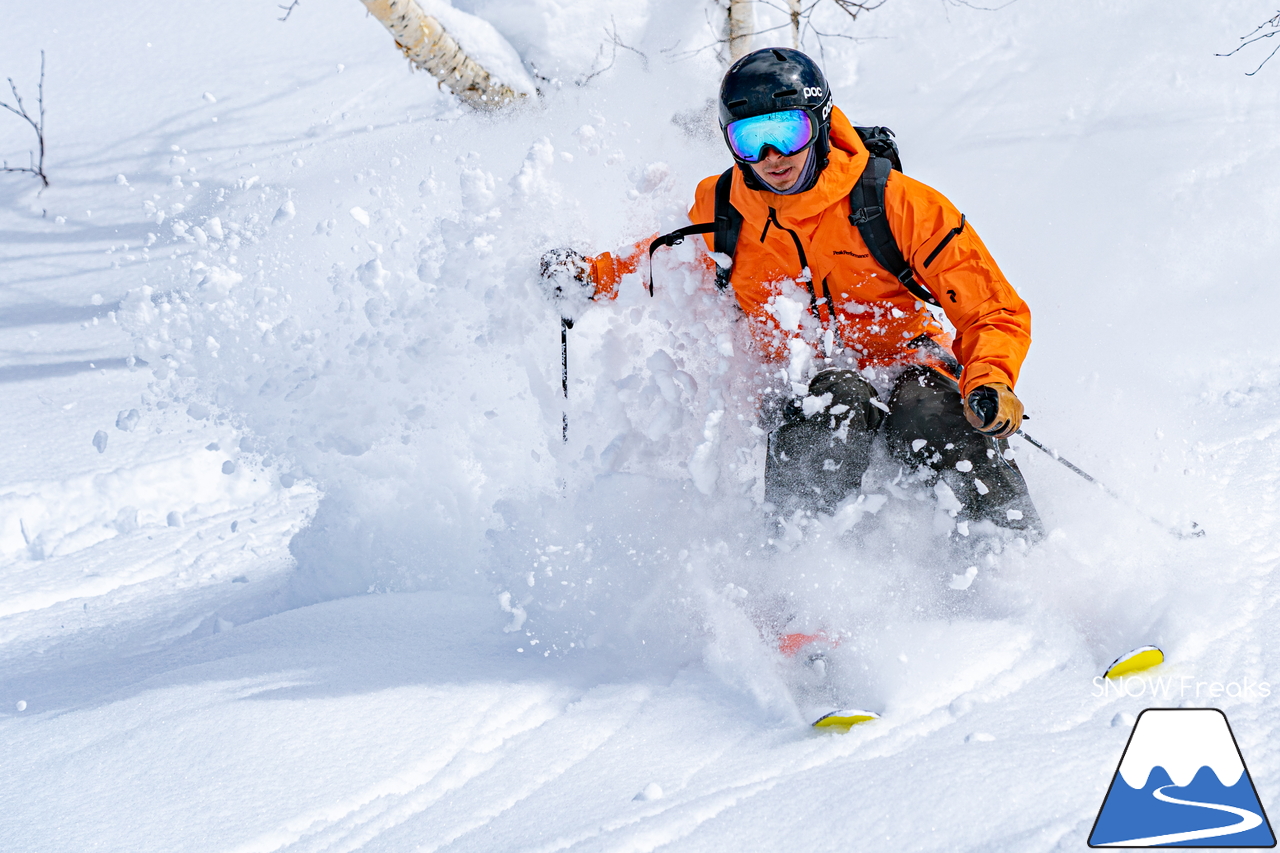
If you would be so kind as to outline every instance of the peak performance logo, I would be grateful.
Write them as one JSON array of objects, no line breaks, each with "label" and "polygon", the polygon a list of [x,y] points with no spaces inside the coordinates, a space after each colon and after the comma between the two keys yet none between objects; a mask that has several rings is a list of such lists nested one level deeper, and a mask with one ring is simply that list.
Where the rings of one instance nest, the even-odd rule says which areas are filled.
[{"label": "peak performance logo", "polygon": [[1260,848],[1275,847],[1276,841],[1225,715],[1219,709],[1146,709],[1137,720],[1089,838],[1089,847],[1197,847]]}]

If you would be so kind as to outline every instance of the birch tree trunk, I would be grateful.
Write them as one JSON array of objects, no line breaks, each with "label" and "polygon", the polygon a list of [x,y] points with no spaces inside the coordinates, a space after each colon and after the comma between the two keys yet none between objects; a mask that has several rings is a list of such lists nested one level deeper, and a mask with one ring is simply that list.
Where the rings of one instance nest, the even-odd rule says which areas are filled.
[{"label": "birch tree trunk", "polygon": [[437,19],[424,13],[414,0],[361,0],[370,13],[390,31],[397,45],[414,66],[428,71],[444,86],[471,106],[482,109],[493,109],[525,97],[495,78],[483,67],[468,56],[456,40],[448,33]]},{"label": "birch tree trunk", "polygon": [[729,0],[728,25],[728,38],[731,64],[751,51],[752,41],[754,34],[754,17],[751,5],[752,0]]},{"label": "birch tree trunk", "polygon": [[788,7],[790,18],[792,36],[793,48],[799,50],[800,48],[800,38],[802,11],[801,0],[788,0]]}]

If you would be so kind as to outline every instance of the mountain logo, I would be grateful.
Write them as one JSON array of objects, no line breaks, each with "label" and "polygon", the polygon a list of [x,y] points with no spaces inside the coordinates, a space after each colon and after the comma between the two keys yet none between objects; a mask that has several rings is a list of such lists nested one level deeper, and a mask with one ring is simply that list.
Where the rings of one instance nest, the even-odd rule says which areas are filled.
[{"label": "mountain logo", "polygon": [[1160,847],[1275,848],[1276,840],[1224,713],[1217,709],[1146,709],[1139,715],[1088,840],[1089,847]]}]

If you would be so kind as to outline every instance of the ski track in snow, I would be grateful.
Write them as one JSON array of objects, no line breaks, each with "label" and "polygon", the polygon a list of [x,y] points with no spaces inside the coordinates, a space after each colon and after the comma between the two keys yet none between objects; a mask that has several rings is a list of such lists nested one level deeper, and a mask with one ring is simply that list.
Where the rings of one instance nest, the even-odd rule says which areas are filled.
[{"label": "ski track in snow", "polygon": [[[1166,649],[1168,683],[1275,683],[1280,552],[1280,361],[1258,321],[1280,308],[1271,289],[1277,98],[1268,76],[1216,57],[1257,21],[1243,0],[1207,8],[1089,2],[1051,11],[1020,3],[995,12],[903,0],[857,18],[864,41],[821,45],[837,101],[858,122],[893,126],[910,172],[959,202],[1036,314],[1036,340],[1019,385],[1034,434],[1154,516],[1207,529],[1206,538],[1179,543],[1026,446],[1018,456],[1051,531],[1045,542],[980,563],[968,591],[949,590],[954,520],[891,471],[874,473],[879,496],[768,551],[754,517],[763,444],[751,429],[758,374],[727,301],[703,286],[690,242],[658,253],[652,300],[634,275],[613,304],[572,305],[569,402],[561,398],[556,314],[535,282],[535,257],[552,245],[598,252],[680,225],[695,181],[725,168],[722,142],[698,122],[720,72],[698,4],[456,0],[486,50],[510,59],[504,38],[541,77],[543,104],[497,117],[473,117],[400,61],[381,27],[355,10],[300,5],[283,26],[275,9],[242,2],[180,9],[150,1],[13,10],[0,55],[31,105],[39,47],[47,48],[51,188],[0,174],[0,446],[0,847],[17,850],[420,851],[886,850],[1062,851],[1082,848],[1128,734],[1119,714],[1182,704],[1225,707],[1264,805],[1280,790],[1275,701],[1267,696],[1096,696],[1091,678],[1121,650],[1152,641]],[[884,719],[836,736],[807,729],[818,688],[764,649],[752,607],[790,621],[786,630],[841,632],[828,660],[842,698],[884,712]],[[0,120],[0,154],[17,163],[32,140],[20,122]]]}]

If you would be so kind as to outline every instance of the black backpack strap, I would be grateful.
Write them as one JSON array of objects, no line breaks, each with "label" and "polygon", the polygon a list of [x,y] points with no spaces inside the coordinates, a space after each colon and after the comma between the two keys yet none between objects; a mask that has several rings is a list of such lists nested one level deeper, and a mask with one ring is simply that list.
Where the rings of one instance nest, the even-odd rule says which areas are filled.
[{"label": "black backpack strap", "polygon": [[935,306],[941,305],[937,299],[915,280],[913,271],[903,256],[890,228],[885,212],[885,188],[893,165],[889,159],[871,156],[862,174],[850,194],[850,223],[857,227],[875,261],[892,275],[909,291],[920,300]]},{"label": "black backpack strap", "polygon": [[[691,235],[713,233],[713,251],[727,255],[732,261],[743,221],[741,213],[734,208],[729,199],[734,168],[729,168],[717,180],[715,191],[715,221],[711,223],[697,224],[686,226],[654,239],[649,246],[650,264],[649,293],[653,297],[654,289],[652,266],[653,255],[657,248],[677,245],[683,242],[684,238]],[[722,290],[728,287],[733,264],[723,267],[716,263],[716,284]]]},{"label": "black backpack strap", "polygon": [[733,187],[733,169],[726,169],[722,175],[716,179],[716,251],[731,257],[737,250],[737,237],[742,231],[742,215],[727,197]]},{"label": "black backpack strap", "polygon": [[717,230],[717,223],[705,223],[686,226],[655,238],[650,244],[649,249],[650,262],[649,281],[649,291],[651,298],[654,294],[653,267],[653,254],[658,248],[682,244],[685,237],[690,235],[711,233]]},{"label": "black backpack strap", "polygon": [[722,290],[727,288],[732,270],[732,260],[735,256],[738,239],[743,223],[743,215],[729,202],[734,168],[729,168],[718,178],[715,193],[715,222],[714,251],[728,256],[731,260],[729,267],[722,267],[717,263],[717,286]]}]

